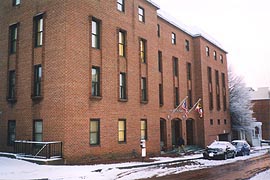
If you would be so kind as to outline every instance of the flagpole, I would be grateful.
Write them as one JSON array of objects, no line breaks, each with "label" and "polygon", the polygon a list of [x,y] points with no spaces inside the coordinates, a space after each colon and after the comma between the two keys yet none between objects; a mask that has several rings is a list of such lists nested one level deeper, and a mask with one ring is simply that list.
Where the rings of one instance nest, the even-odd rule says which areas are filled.
[{"label": "flagpole", "polygon": [[176,113],[175,112],[184,102],[188,97],[187,95],[181,102],[173,111],[172,113]]},{"label": "flagpole", "polygon": [[198,100],[188,112],[189,113],[194,109],[201,100],[201,98],[198,99]]}]

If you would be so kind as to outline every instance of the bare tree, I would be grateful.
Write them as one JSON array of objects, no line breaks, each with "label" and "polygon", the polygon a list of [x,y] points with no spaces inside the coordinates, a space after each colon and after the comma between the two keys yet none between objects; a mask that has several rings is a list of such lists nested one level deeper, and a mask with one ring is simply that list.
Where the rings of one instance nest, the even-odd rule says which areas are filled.
[{"label": "bare tree", "polygon": [[237,129],[240,128],[246,130],[250,129],[250,123],[254,121],[252,117],[253,112],[252,109],[251,96],[249,88],[248,89],[243,81],[243,78],[236,75],[232,72],[231,68],[229,68],[229,73],[228,71],[229,77],[229,83],[230,103],[230,112],[232,123],[232,127]]}]

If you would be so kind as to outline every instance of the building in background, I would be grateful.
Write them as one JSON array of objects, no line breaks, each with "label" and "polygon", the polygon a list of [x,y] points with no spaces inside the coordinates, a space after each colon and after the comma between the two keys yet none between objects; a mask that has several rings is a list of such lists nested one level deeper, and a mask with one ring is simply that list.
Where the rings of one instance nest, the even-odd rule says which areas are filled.
[{"label": "building in background", "polygon": [[254,112],[253,117],[257,119],[257,121],[263,122],[262,123],[262,139],[269,140],[270,140],[270,91],[269,87],[260,87],[262,88],[258,88],[258,90],[252,92],[252,96],[253,110]]},{"label": "building in background", "polygon": [[[0,151],[13,152],[14,140],[30,140],[36,142],[62,142],[62,154],[67,163],[89,162],[101,158],[110,158],[131,157],[140,154],[140,139],[146,140],[147,155],[157,155],[162,150],[172,149],[181,135],[188,145],[196,145],[204,147],[214,140],[230,140],[231,126],[228,104],[228,83],[226,51],[212,38],[197,29],[191,29],[183,25],[159,10],[159,6],[148,0],[136,0],[132,1],[120,0],[111,1],[99,0],[59,0],[35,1],[0,0],[0,112]],[[185,99],[186,109],[191,109],[199,99],[203,114],[198,114],[194,109],[184,117],[183,109],[174,109]]]}]

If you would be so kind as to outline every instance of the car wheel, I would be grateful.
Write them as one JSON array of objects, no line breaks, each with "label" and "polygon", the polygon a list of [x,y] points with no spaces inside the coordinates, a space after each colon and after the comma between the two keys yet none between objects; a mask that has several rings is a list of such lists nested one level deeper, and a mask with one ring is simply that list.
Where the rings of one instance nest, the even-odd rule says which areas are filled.
[{"label": "car wheel", "polygon": [[227,160],[227,153],[224,153],[223,159],[226,160]]}]

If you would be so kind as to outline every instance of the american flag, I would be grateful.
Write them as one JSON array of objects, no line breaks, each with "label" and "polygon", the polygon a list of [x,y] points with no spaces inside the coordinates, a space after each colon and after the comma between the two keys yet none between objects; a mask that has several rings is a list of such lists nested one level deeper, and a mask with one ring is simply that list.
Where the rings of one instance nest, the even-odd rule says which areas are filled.
[{"label": "american flag", "polygon": [[181,109],[183,109],[185,114],[186,119],[188,116],[188,111],[186,99],[182,104]]}]

